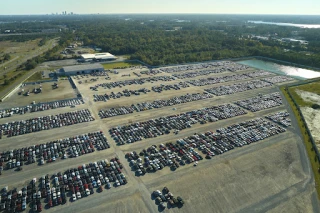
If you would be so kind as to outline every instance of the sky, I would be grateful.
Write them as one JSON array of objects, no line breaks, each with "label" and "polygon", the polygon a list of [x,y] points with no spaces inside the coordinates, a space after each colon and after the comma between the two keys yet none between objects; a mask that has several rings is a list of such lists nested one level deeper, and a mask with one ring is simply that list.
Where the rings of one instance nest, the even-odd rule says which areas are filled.
[{"label": "sky", "polygon": [[257,0],[0,0],[0,15],[40,14],[62,13],[62,11],[72,12],[76,14],[90,14],[97,13],[104,14],[127,13],[201,13],[224,14],[295,14],[316,15],[320,15],[320,0],[263,0],[265,1]]}]

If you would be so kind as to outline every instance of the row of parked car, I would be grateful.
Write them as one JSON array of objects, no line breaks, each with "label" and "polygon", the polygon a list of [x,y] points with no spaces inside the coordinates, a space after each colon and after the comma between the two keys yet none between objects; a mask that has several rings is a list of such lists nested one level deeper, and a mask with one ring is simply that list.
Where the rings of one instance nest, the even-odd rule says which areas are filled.
[{"label": "row of parked car", "polygon": [[181,130],[192,127],[192,125],[199,123],[214,122],[220,120],[242,115],[246,114],[246,111],[237,106],[229,104],[214,106],[212,107],[195,110],[180,114],[157,118],[142,122],[138,122],[131,124],[123,126],[118,126],[113,128],[109,130],[110,134],[119,145],[123,145],[126,143],[132,143],[147,138],[151,138],[167,134],[169,134],[173,129],[176,134]]},{"label": "row of parked car", "polygon": [[162,84],[158,86],[154,86],[150,89],[152,89],[152,91],[160,93],[166,90],[180,90],[182,88],[186,88],[190,86],[186,83],[184,82],[180,82],[175,84],[170,84],[164,85]]},{"label": "row of parked car", "polygon": [[8,190],[8,187],[3,188],[1,191],[0,211],[9,212],[21,212],[26,210],[28,202],[29,203],[31,203],[32,210],[30,211],[35,212],[41,212],[42,210],[42,205],[40,200],[41,198],[41,193],[36,193],[35,189],[34,191],[35,186],[35,182],[32,181],[27,187],[23,187],[20,191],[16,188],[12,189],[13,190]]},{"label": "row of parked car", "polygon": [[126,157],[128,160],[131,167],[135,174],[139,176],[154,172],[161,170],[165,167],[170,167],[171,170],[174,171],[181,166],[194,162],[195,167],[199,161],[203,160],[203,158],[198,151],[194,149],[187,146],[183,147],[177,144],[171,143],[166,143],[166,145],[160,143],[159,148],[157,145],[153,145],[147,148],[142,150],[138,155],[136,151],[126,153]]},{"label": "row of parked car", "polygon": [[106,93],[106,94],[99,95],[95,94],[94,93],[93,98],[95,102],[99,101],[103,101],[105,102],[111,99],[115,99],[123,97],[129,97],[132,95],[140,95],[141,93],[146,94],[152,91],[160,93],[164,91],[170,90],[172,89],[176,90],[180,90],[182,88],[186,88],[190,86],[186,83],[184,82],[180,82],[176,84],[162,85],[164,84],[162,84],[158,86],[153,86],[150,90],[146,88],[144,88],[133,90],[125,89],[121,92],[117,92],[117,93],[112,92],[109,94]]},{"label": "row of parked car", "polygon": [[33,178],[31,182],[20,190],[15,188],[9,191],[7,186],[2,190],[0,200],[0,209],[9,212],[24,211],[29,203],[31,203],[32,210],[30,211],[37,212],[35,211],[42,212],[42,206],[41,202],[43,198],[47,208],[51,208],[58,205],[64,205],[67,201],[69,191],[71,195],[71,201],[75,201],[83,198],[89,196],[94,193],[96,187],[98,192],[102,192],[104,185],[108,190],[113,186],[115,187],[123,185],[127,183],[126,176],[121,172],[122,165],[118,158],[112,158],[110,161],[107,159],[87,164],[74,168],[69,169],[64,172],[60,172],[52,175],[43,175],[38,182],[37,178]]},{"label": "row of parked car", "polygon": [[249,77],[253,78],[267,76],[273,76],[277,74],[274,74],[274,73],[262,70],[260,70],[258,71],[250,72],[246,73]]},{"label": "row of parked car", "polygon": [[222,154],[237,147],[241,147],[267,138],[281,133],[286,132],[285,128],[276,125],[262,118],[257,118],[255,119],[249,120],[222,128],[216,130],[216,132],[212,131],[209,131],[205,133],[196,133],[190,136],[178,140],[174,143],[170,142],[158,146],[154,145],[142,150],[138,153],[134,151],[126,154],[126,156],[131,166],[137,175],[143,175],[148,172],[154,172],[162,169],[167,166],[174,170],[180,166],[187,164],[193,163],[194,167],[198,165],[198,161],[203,159],[202,155],[196,150],[198,150],[204,154],[206,159],[210,159],[216,155]]},{"label": "row of parked car", "polygon": [[[219,67],[218,67],[214,69],[196,71],[190,72],[181,73],[177,74],[173,74],[174,77],[181,79],[190,78],[194,78],[198,76],[208,75],[213,74],[225,72],[228,70],[226,69],[222,69]],[[258,70],[260,71],[250,72],[245,74],[251,78],[261,77],[264,76],[273,75],[275,74],[262,70]]]},{"label": "row of parked car", "polygon": [[235,104],[240,106],[244,108],[253,112],[259,111],[270,108],[276,107],[282,105],[282,98],[279,92],[269,94],[261,95],[251,98],[243,100],[236,101]]},{"label": "row of parked car", "polygon": [[96,71],[89,74],[92,76],[108,76],[108,72],[104,70],[102,71]]},{"label": "row of parked car", "polygon": [[103,101],[105,102],[111,99],[115,99],[123,97],[130,97],[132,95],[140,95],[141,93],[146,94],[152,91],[150,90],[145,88],[141,88],[141,89],[132,90],[126,89],[121,92],[117,92],[117,93],[112,92],[108,94],[107,93],[100,95],[95,94],[94,93],[93,98],[95,102],[99,101]]},{"label": "row of parked car", "polygon": [[82,165],[77,168],[69,169],[62,174],[58,174],[57,182],[59,187],[64,187],[66,190],[71,192],[71,200],[75,201],[90,195],[94,193],[94,188],[97,188],[99,192],[103,192],[103,186],[108,189],[112,187],[116,187],[127,184],[127,180],[126,176],[122,173],[121,169],[123,168],[122,164],[119,159],[116,157],[109,160],[107,159],[87,164]]},{"label": "row of parked car", "polygon": [[200,63],[194,64],[182,65],[167,67],[158,68],[157,70],[158,70],[169,73],[181,72],[198,70],[202,69],[206,69],[219,68],[225,70],[234,72],[237,71],[245,70],[251,68],[248,66],[239,64],[229,61],[217,61],[219,62],[214,62]]},{"label": "row of parked car", "polygon": [[116,108],[104,109],[100,109],[99,114],[100,118],[105,118],[133,113],[135,111],[137,112],[149,110],[156,108],[161,108],[167,106],[173,106],[179,104],[206,99],[214,97],[210,94],[206,93],[197,93],[189,94],[188,92],[188,94],[180,96],[173,97],[169,99],[163,100],[157,100],[150,102],[145,102],[134,104],[130,106],[121,106]]},{"label": "row of parked car", "polygon": [[[102,131],[98,131],[100,132],[95,132],[79,135],[72,137],[56,140],[41,144],[35,145],[28,147],[6,151],[0,152],[0,171],[9,169],[13,169],[18,168],[19,171],[23,165],[26,164],[39,163],[37,164],[42,165],[48,163],[54,162],[59,159],[65,159],[69,156],[75,158],[85,154],[93,153],[97,149],[98,151],[110,148],[110,145]],[[6,163],[6,166],[3,164]]]},{"label": "row of parked car", "polygon": [[80,123],[93,121],[94,119],[89,110],[87,109],[81,109],[83,110],[69,112],[65,113],[61,113],[56,115],[51,115],[34,118],[28,119],[29,120],[14,121],[4,124],[0,124],[0,140],[2,137],[2,135],[7,135],[7,137],[17,136],[20,135],[27,134],[40,131],[72,125]]},{"label": "row of parked car", "polygon": [[10,117],[13,115],[20,114],[24,115],[22,114],[33,112],[43,111],[53,109],[65,107],[73,107],[77,105],[83,104],[84,102],[82,98],[77,98],[73,99],[67,100],[62,100],[44,103],[33,104],[31,105],[20,107],[16,107],[9,109],[4,109],[0,110],[0,118]]},{"label": "row of parked car", "polygon": [[250,79],[250,77],[248,75],[244,74],[235,74],[233,75],[229,75],[216,77],[212,77],[204,78],[193,80],[188,80],[187,82],[194,86],[203,86],[215,84],[232,81],[243,80]]},{"label": "row of parked car", "polygon": [[281,111],[279,112],[278,112],[265,116],[266,118],[273,121],[274,122],[284,126],[287,127],[291,126],[291,119],[289,117],[290,114],[286,111]]},{"label": "row of parked car", "polygon": [[202,70],[189,72],[177,73],[173,74],[173,76],[180,79],[193,78],[198,77],[196,76],[201,76],[213,74],[225,72],[228,70],[220,67],[216,67],[216,68],[206,70]]},{"label": "row of parked car", "polygon": [[274,84],[259,80],[253,80],[249,81],[237,83],[236,83],[228,85],[224,85],[211,88],[207,89],[205,89],[205,91],[215,95],[217,96],[228,95],[232,94],[246,91],[255,89],[267,87],[270,87]]},{"label": "row of parked car", "polygon": [[175,79],[174,77],[170,76],[151,76],[153,77],[141,78],[119,81],[107,83],[101,83],[91,87],[89,89],[96,90],[100,87],[102,87],[106,89],[108,88],[109,89],[119,87],[136,84],[141,85],[147,83],[151,83],[159,81],[171,81]]},{"label": "row of parked car", "polygon": [[160,73],[163,73],[159,70],[154,69],[150,69],[148,70],[140,71],[141,74],[148,75],[156,75]]},{"label": "row of parked car", "polygon": [[275,84],[276,83],[280,83],[288,81],[291,81],[296,80],[292,78],[287,76],[274,76],[272,77],[264,78],[263,80],[268,82],[271,83]]},{"label": "row of parked car", "polygon": [[[214,77],[204,78],[193,80],[188,80],[187,82],[195,86],[203,86],[221,83],[232,81],[244,80],[254,78],[265,76],[274,75],[272,73],[264,71],[260,70],[262,71],[258,71],[241,74],[228,75],[224,76]],[[277,82],[272,82],[272,80],[269,81],[265,79],[270,79],[277,78],[278,80],[278,75],[274,77],[262,79],[270,83],[275,83]],[[285,77],[286,79],[286,76],[280,76],[279,78],[282,79],[282,77]]]}]

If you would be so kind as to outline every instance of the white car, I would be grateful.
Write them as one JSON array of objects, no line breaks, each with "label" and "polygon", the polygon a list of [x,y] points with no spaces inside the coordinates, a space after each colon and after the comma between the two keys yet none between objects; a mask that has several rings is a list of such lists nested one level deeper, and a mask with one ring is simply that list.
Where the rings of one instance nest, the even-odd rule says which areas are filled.
[{"label": "white car", "polygon": [[80,199],[81,197],[81,193],[79,192],[77,192],[77,198]]},{"label": "white car", "polygon": [[88,189],[86,189],[86,195],[89,196],[90,194],[90,190]]},{"label": "white car", "polygon": [[72,194],[72,200],[75,201],[77,200],[77,198],[75,194]]}]

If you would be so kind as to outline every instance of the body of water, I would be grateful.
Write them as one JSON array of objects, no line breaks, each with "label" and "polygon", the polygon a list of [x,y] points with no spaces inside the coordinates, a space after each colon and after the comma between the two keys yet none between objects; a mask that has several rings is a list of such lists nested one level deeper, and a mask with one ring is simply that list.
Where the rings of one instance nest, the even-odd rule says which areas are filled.
[{"label": "body of water", "polygon": [[262,24],[268,24],[272,25],[285,26],[297,27],[302,28],[320,28],[320,25],[308,24],[300,24],[286,23],[272,22],[256,21],[248,21],[249,23]]},{"label": "body of water", "polygon": [[320,77],[320,72],[315,71],[296,67],[278,64],[277,63],[261,60],[254,59],[250,60],[246,60],[236,62],[238,63],[252,67],[263,70],[273,72],[279,74],[286,75],[298,78],[299,79],[308,79]]}]

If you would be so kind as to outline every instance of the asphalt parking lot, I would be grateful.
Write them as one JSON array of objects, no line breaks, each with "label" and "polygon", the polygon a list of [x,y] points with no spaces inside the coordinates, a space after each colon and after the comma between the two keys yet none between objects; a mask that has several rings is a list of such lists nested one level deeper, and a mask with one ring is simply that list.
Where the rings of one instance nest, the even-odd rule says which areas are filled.
[{"label": "asphalt parking lot", "polygon": [[[118,74],[110,73],[106,76],[87,76],[79,83],[79,77],[72,77],[85,102],[73,107],[65,107],[16,115],[0,119],[0,125],[11,122],[87,109],[95,120],[12,137],[3,136],[0,142],[0,151],[10,154],[10,150],[21,149],[35,145],[43,156],[49,154],[42,145],[50,142],[50,154],[58,154],[59,158],[52,162],[45,162],[42,166],[36,163],[24,164],[21,171],[14,169],[3,170],[0,179],[0,188],[8,186],[10,191],[15,187],[20,190],[36,177],[39,181],[42,176],[48,174],[52,175],[59,172],[65,172],[83,165],[100,161],[105,166],[102,160],[118,159],[122,166],[121,173],[126,177],[127,183],[122,185],[123,175],[115,175],[121,186],[109,189],[105,188],[100,192],[99,186],[94,188],[94,194],[82,197],[86,190],[82,178],[83,190],[80,183],[76,183],[74,190],[80,192],[81,198],[75,193],[78,201],[72,202],[72,188],[66,194],[67,200],[65,204],[59,204],[49,208],[49,199],[40,198],[44,212],[143,212],[197,212],[200,207],[202,212],[259,212],[276,211],[298,199],[297,211],[311,212],[319,207],[313,198],[316,196],[312,180],[312,174],[295,120],[291,117],[291,126],[286,127],[281,124],[287,116],[283,111],[291,112],[284,99],[282,105],[275,105],[256,111],[251,111],[233,103],[274,93],[279,91],[276,85],[267,83],[268,87],[260,87],[235,93],[225,93],[218,96],[213,94],[208,98],[173,105],[169,104],[161,107],[152,107],[148,110],[136,110],[132,113],[99,119],[100,110],[173,98],[195,93],[202,94],[213,85],[199,87],[188,84],[187,81],[200,78],[249,73],[251,78],[263,79],[269,74],[264,72],[260,74],[255,69],[226,63],[210,64],[200,64],[177,67],[172,70],[168,67],[161,72],[148,72],[140,69],[134,70],[130,69],[118,70]],[[150,171],[144,175],[132,167],[125,154],[135,151],[139,155],[142,150],[155,146],[161,150],[162,144],[171,150],[173,144],[184,145],[186,153],[191,152],[186,159],[194,162],[190,163],[183,160],[185,165],[176,166],[174,161],[175,170],[161,162],[165,168],[158,169],[159,163],[155,161],[157,171]],[[143,125],[143,121],[155,137],[143,138],[133,143],[129,143],[119,146],[108,130],[124,126]],[[185,203],[180,209],[176,206],[169,206],[161,210],[151,198],[151,194],[154,190],[162,188],[167,185],[175,196],[181,196]],[[105,101],[94,101],[94,95],[114,94],[128,90],[136,91],[142,88],[151,90],[145,94],[122,96],[118,98],[110,98]],[[98,142],[93,142],[94,152],[89,152],[90,140],[81,135],[102,131],[105,137],[99,145],[104,149],[98,150]],[[76,144],[63,149],[67,155],[67,159],[61,159],[64,155],[61,149],[55,149],[54,141],[63,140],[67,138],[76,138]],[[136,84],[129,80],[159,76],[172,76],[176,75],[172,81],[148,81]],[[260,117],[263,120],[257,120],[261,128],[252,128],[246,132],[235,124],[242,124],[246,121],[253,121]],[[257,140],[249,145],[231,138],[225,139],[223,135],[233,135],[237,131],[238,137],[250,137],[246,143],[251,140]],[[131,85],[112,86],[106,89],[100,86],[96,91],[89,88],[99,84],[116,85],[111,82],[129,81]],[[166,129],[155,130],[152,125],[163,127],[162,123],[168,123],[172,126],[178,125],[166,134]],[[164,89],[166,85],[178,84],[183,81],[190,86],[177,89]],[[209,142],[215,132],[220,135],[219,143]],[[230,85],[234,82],[218,82],[216,86]],[[249,79],[237,79],[237,84],[247,82]],[[274,135],[274,128],[285,131]],[[207,71],[219,67],[222,72]],[[63,98],[65,94],[55,96],[57,100]],[[180,125],[181,131],[172,131]],[[185,146],[188,144],[193,147],[193,151]],[[224,117],[226,112],[235,114]],[[188,122],[192,127],[183,128]],[[107,170],[102,170],[101,175],[107,174]],[[127,136],[135,133],[126,131]],[[72,87],[67,93],[74,93]],[[211,108],[215,106],[222,106],[219,108]],[[241,193],[241,199],[236,195]],[[205,159],[208,155],[212,159]],[[200,163],[195,165],[196,159]],[[52,184],[56,184],[53,177]],[[90,81],[91,77],[97,80]],[[82,150],[85,154],[79,155]],[[280,81],[277,77],[276,84]],[[36,160],[41,162],[41,157]],[[105,180],[104,186],[108,187]],[[85,173],[82,167],[81,173]],[[107,142],[109,147],[105,148]],[[153,86],[157,91],[152,90]]]}]

